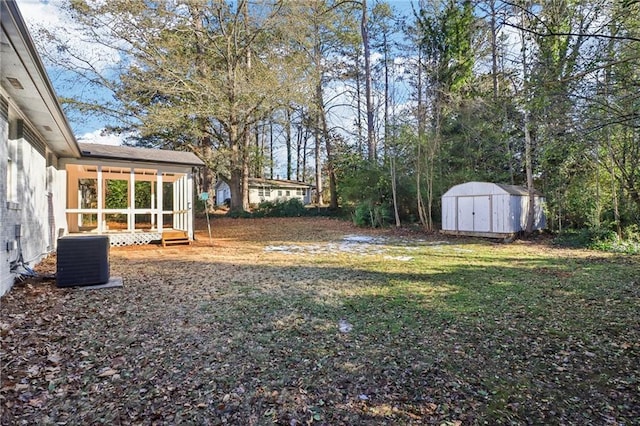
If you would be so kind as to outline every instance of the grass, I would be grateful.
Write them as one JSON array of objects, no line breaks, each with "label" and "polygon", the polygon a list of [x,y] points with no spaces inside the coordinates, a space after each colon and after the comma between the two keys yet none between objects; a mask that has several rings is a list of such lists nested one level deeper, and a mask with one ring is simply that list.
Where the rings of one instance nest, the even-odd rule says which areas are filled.
[{"label": "grass", "polygon": [[[163,249],[154,247],[112,249],[112,275],[124,276],[125,288],[98,292],[56,289],[52,284],[22,284],[3,297],[0,318],[2,334],[2,423],[205,424],[550,424],[633,424],[640,416],[640,258],[527,243],[504,244],[379,230],[359,230],[340,220],[308,219],[214,220],[213,247],[205,236],[194,246]],[[370,235],[374,240],[345,245],[344,235]],[[341,319],[353,327],[347,334],[337,329]],[[270,252],[273,246],[289,249]]]}]

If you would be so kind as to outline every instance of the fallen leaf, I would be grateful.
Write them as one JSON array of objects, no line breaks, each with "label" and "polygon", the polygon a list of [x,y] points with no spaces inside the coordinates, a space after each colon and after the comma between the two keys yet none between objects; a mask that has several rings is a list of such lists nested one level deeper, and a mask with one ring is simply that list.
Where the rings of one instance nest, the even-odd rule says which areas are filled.
[{"label": "fallen leaf", "polygon": [[106,368],[108,369],[103,369],[98,375],[98,377],[108,377],[117,374],[117,371],[111,368]]},{"label": "fallen leaf", "polygon": [[56,365],[60,364],[62,359],[60,355],[57,353],[52,353],[47,357],[47,361],[55,365]]}]

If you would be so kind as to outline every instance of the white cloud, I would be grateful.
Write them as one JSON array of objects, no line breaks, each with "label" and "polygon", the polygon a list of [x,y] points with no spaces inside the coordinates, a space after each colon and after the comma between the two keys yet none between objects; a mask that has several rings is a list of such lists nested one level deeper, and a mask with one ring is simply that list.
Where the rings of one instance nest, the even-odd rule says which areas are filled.
[{"label": "white cloud", "polygon": [[[86,60],[97,72],[102,72],[120,62],[120,57],[117,50],[97,43],[81,31],[77,22],[72,19],[64,9],[65,2],[61,0],[17,0],[18,6],[38,49],[42,52],[60,52],[60,62],[80,68],[86,68]],[[58,49],[59,44],[42,35],[42,29],[51,32],[64,44],[65,50]],[[97,33],[107,34],[107,28],[100,28]],[[82,59],[74,59],[69,53],[76,57]]]},{"label": "white cloud", "polygon": [[59,7],[63,3],[59,1],[45,2],[38,0],[17,0],[20,11],[26,23],[30,30],[34,27],[35,24],[45,27],[50,27],[59,25],[61,22],[61,11]]},{"label": "white cloud", "polygon": [[103,129],[99,129],[92,132],[86,133],[81,136],[77,138],[79,142],[100,144],[107,145],[112,145],[116,146],[121,145],[124,139],[124,135],[120,135],[107,133]]}]

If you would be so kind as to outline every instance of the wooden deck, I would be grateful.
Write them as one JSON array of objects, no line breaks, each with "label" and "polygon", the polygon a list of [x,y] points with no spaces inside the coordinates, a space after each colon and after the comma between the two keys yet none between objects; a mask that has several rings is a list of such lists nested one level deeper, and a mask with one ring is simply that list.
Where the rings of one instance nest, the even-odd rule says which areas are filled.
[{"label": "wooden deck", "polygon": [[166,247],[167,245],[180,244],[186,244],[190,245],[191,241],[186,231],[174,230],[167,230],[162,232],[162,237],[161,242],[163,247]]}]

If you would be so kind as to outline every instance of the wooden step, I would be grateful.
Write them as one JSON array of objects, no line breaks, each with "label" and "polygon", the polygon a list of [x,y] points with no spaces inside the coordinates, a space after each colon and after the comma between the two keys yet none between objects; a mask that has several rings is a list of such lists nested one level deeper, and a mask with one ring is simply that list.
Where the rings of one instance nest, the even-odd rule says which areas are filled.
[{"label": "wooden step", "polygon": [[163,231],[162,236],[162,246],[165,247],[168,245],[177,244],[186,244],[190,245],[191,242],[186,231],[171,230],[169,231]]}]

